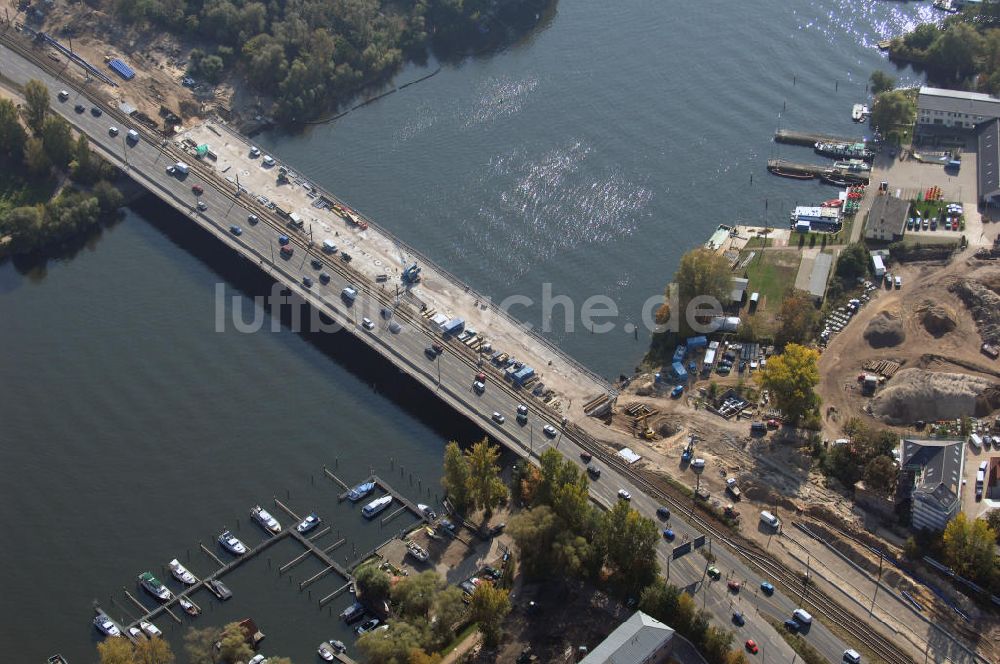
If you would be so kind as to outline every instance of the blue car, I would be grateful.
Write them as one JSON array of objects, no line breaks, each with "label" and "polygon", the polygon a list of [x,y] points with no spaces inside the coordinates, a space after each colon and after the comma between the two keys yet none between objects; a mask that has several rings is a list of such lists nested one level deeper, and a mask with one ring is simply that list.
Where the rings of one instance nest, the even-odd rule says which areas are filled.
[{"label": "blue car", "polygon": [[236,225],[232,225],[230,228],[231,233],[236,236],[240,236],[243,232],[240,226]]},{"label": "blue car", "polygon": [[768,596],[773,595],[775,590],[774,586],[770,583],[766,581],[763,581],[760,586],[761,590]]},{"label": "blue car", "polygon": [[745,623],[745,618],[743,614],[739,611],[734,611],[732,615],[732,619],[733,623],[739,626],[743,626]]},{"label": "blue car", "polygon": [[793,633],[798,633],[800,626],[798,622],[792,619],[784,620],[784,625],[787,630]]},{"label": "blue car", "polygon": [[278,240],[279,244],[283,246],[288,244],[290,241],[288,236],[284,235],[279,235],[279,236]]},{"label": "blue car", "polygon": [[663,537],[668,541],[673,541],[675,538],[675,534],[673,530],[669,528],[663,529]]}]

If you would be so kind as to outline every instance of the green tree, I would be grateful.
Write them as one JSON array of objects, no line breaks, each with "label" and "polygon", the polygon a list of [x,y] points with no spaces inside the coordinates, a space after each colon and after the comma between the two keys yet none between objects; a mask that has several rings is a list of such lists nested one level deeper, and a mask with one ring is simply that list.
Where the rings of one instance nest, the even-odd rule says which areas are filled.
[{"label": "green tree", "polygon": [[355,579],[359,597],[370,606],[380,606],[389,598],[391,582],[389,575],[378,567],[378,563],[373,561],[362,564],[355,572]]},{"label": "green tree", "polygon": [[[696,319],[693,311],[688,311],[690,305],[695,298],[706,298],[713,299],[722,306],[728,303],[731,290],[731,271],[727,260],[720,255],[706,248],[700,247],[689,251],[682,256],[674,278],[677,288],[677,302],[678,310],[672,313],[677,322],[677,328],[681,336],[686,336],[692,333],[696,323],[703,325],[708,324],[710,316],[700,316]],[[666,305],[669,311],[669,288]]]},{"label": "green tree", "polygon": [[946,527],[943,536],[944,550],[947,564],[960,575],[974,579],[987,579],[994,573],[995,557],[994,550],[998,534],[991,529],[986,520],[980,519],[970,520],[961,511]]},{"label": "green tree", "polygon": [[463,513],[472,506],[469,488],[471,476],[468,460],[455,441],[451,441],[446,446],[444,454],[444,472],[441,482],[452,505],[458,512]]},{"label": "green tree", "polygon": [[431,610],[435,619],[431,627],[434,640],[440,646],[446,645],[454,636],[454,629],[464,618],[467,610],[463,598],[464,594],[461,589],[453,585],[449,585],[434,596]]},{"label": "green tree", "polygon": [[973,75],[976,70],[976,61],[983,49],[983,41],[979,34],[973,26],[962,22],[956,22],[949,25],[927,50],[928,64],[940,72],[953,82],[959,82]]},{"label": "green tree", "polygon": [[1000,509],[992,509],[986,515],[985,519],[990,528],[997,534],[997,543],[1000,544]]},{"label": "green tree", "polygon": [[45,152],[52,165],[60,169],[66,168],[69,164],[74,150],[74,143],[71,129],[68,123],[59,116],[53,115],[44,119],[41,136]]},{"label": "green tree", "polygon": [[471,505],[478,509],[483,509],[488,515],[494,509],[505,501],[507,497],[507,489],[500,476],[500,467],[498,462],[500,454],[499,447],[490,445],[487,438],[476,443],[466,452],[467,466],[469,472],[468,491]]},{"label": "green tree", "polygon": [[[169,642],[157,637],[158,638],[144,639],[136,643],[134,655],[135,664],[174,664],[175,658]],[[269,663],[278,664],[272,659]]]},{"label": "green tree", "polygon": [[794,343],[789,343],[782,353],[769,358],[766,366],[757,373],[757,380],[762,388],[769,390],[773,400],[786,418],[791,422],[796,422],[801,418],[816,411],[819,405],[819,398],[813,389],[819,382],[818,360],[819,352]]},{"label": "green tree", "polygon": [[666,624],[670,625],[681,634],[688,634],[694,619],[697,610],[692,598],[679,588],[666,582],[662,577],[658,576],[653,583],[644,588],[640,596],[639,607],[642,611]]},{"label": "green tree", "polygon": [[833,445],[822,458],[822,469],[825,475],[837,478],[845,487],[850,488],[861,478],[862,474],[858,460],[849,445]]},{"label": "green tree", "polygon": [[33,238],[38,232],[44,217],[44,206],[40,205],[16,207],[11,210],[4,216],[0,218],[0,228],[5,234],[9,234],[20,244],[33,244]]},{"label": "green tree", "polygon": [[894,90],[878,95],[871,111],[870,121],[872,126],[887,134],[894,131],[906,131],[913,124],[916,114],[916,105],[912,97],[902,90]]},{"label": "green tree", "polygon": [[919,24],[912,32],[904,36],[904,44],[909,48],[922,51],[928,49],[935,41],[940,36],[941,32],[937,25],[931,23]]},{"label": "green tree", "polygon": [[222,664],[235,664],[248,662],[255,654],[251,646],[247,643],[246,638],[239,624],[234,622],[224,626],[219,640],[218,661]]},{"label": "green tree", "polygon": [[76,182],[83,184],[92,184],[96,179],[98,168],[98,160],[91,151],[89,145],[89,140],[85,134],[80,134],[72,149],[72,159],[70,163],[70,174]]},{"label": "green tree", "polygon": [[92,191],[97,200],[102,214],[108,215],[118,210],[123,204],[123,196],[119,190],[112,184],[105,180],[100,180],[94,186]]},{"label": "green tree", "polygon": [[838,257],[835,269],[835,273],[838,277],[849,280],[853,280],[859,277],[866,276],[868,272],[869,256],[867,251],[863,243],[859,242],[848,245],[843,249]]},{"label": "green tree", "polygon": [[135,664],[135,660],[133,654],[133,647],[131,643],[124,639],[115,639],[113,638],[102,641],[97,644],[97,648],[100,664]]},{"label": "green tree", "polygon": [[525,572],[532,577],[543,577],[554,571],[553,544],[563,528],[550,506],[542,505],[518,513],[509,520],[507,531],[512,538],[520,554]]},{"label": "green tree", "polygon": [[356,646],[366,662],[374,664],[408,664],[413,650],[423,654],[423,645],[426,637],[422,629],[406,621],[391,619],[388,623],[388,630],[377,630],[364,634],[356,641]]},{"label": "green tree", "polygon": [[891,496],[895,491],[897,483],[897,471],[892,458],[887,456],[878,456],[871,460],[865,467],[863,476],[866,488],[884,496]]},{"label": "green tree", "polygon": [[23,158],[27,134],[20,123],[16,107],[10,99],[0,99],[0,159],[20,163]]},{"label": "green tree", "polygon": [[445,584],[437,572],[430,570],[419,574],[407,576],[402,579],[391,589],[390,596],[393,604],[397,607],[401,617],[408,618],[426,617],[432,605],[437,592],[443,588]]},{"label": "green tree", "polygon": [[205,57],[201,60],[199,68],[200,74],[207,80],[212,83],[218,83],[221,79],[225,64],[220,56],[213,54]]},{"label": "green tree", "polygon": [[479,624],[479,628],[487,645],[492,646],[498,643],[501,632],[501,624],[511,609],[508,590],[496,587],[490,583],[480,583],[472,596],[469,609],[472,619]]},{"label": "green tree", "polygon": [[652,520],[642,516],[630,507],[628,501],[619,500],[609,511],[605,512],[601,521],[600,544],[607,553],[607,564],[616,574],[623,588],[630,592],[637,592],[654,581],[657,572],[656,551],[655,547],[659,540],[659,530]]},{"label": "green tree", "polygon": [[873,94],[877,95],[894,89],[896,82],[895,78],[881,70],[874,70],[870,77],[870,87]]},{"label": "green tree", "polygon": [[819,318],[819,314],[810,296],[802,291],[793,290],[784,296],[777,318],[780,324],[774,341],[781,347],[791,342],[798,343],[804,343],[812,339]]},{"label": "green tree", "polygon": [[223,631],[217,627],[196,628],[192,627],[186,631],[184,638],[184,648],[189,664],[216,664],[215,652],[215,643],[219,642]]},{"label": "green tree", "polygon": [[24,153],[24,162],[29,174],[37,179],[48,175],[51,170],[51,162],[45,150],[44,144],[40,138],[32,137],[26,141]]},{"label": "green tree", "polygon": [[41,131],[49,109],[49,93],[47,88],[40,80],[32,79],[25,84],[24,91],[25,106],[24,111],[26,124],[37,134]]}]

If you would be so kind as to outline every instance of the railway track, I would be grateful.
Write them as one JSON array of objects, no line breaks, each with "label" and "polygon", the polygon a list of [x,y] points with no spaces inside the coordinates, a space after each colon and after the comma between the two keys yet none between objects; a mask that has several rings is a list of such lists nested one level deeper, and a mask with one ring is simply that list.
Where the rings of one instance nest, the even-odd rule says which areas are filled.
[{"label": "railway track", "polygon": [[[143,125],[135,123],[118,109],[90,99],[93,104],[101,106],[124,127],[135,128],[148,143],[172,160],[183,160],[191,166],[191,170],[234,203],[257,215],[258,220],[279,233],[285,235],[310,258],[319,258],[334,271],[350,281],[373,285],[369,278],[343,261],[334,260],[317,249],[315,244],[302,238],[299,232],[291,232],[272,210],[259,203],[252,194],[242,195],[213,168],[206,165]],[[564,434],[573,443],[616,470],[647,494],[683,513],[686,520],[732,550],[771,578],[779,579],[791,589],[803,581],[782,564],[735,541],[729,534],[698,514],[696,509],[664,493],[631,468],[621,459],[608,451],[608,447],[588,434],[575,423],[563,427]],[[890,664],[913,664],[912,658],[860,619],[813,587],[804,602],[855,636]],[[493,382],[517,401],[525,403],[542,419],[552,424],[561,425],[561,418],[529,393],[516,390],[506,382],[501,372],[488,362],[480,367],[471,350],[463,345],[447,344],[453,354],[474,371],[485,370],[496,378]],[[19,39],[5,30],[0,35],[0,42],[32,62],[55,78],[71,84],[60,67],[21,43]],[[365,289],[382,306],[389,306],[401,318],[423,333],[430,340],[439,340],[439,336],[429,329],[429,321],[403,307],[396,307],[391,296],[377,288]],[[282,267],[272,263],[272,267],[296,284],[297,279]],[[509,437],[524,453],[528,452],[515,438]]]}]

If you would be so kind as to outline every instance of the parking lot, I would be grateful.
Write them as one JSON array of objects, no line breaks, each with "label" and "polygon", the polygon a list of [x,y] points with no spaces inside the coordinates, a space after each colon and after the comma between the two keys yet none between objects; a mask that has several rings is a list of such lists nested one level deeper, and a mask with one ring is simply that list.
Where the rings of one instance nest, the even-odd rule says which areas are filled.
[{"label": "parking lot", "polygon": [[[1000,451],[996,443],[978,450],[971,444],[965,443],[965,462],[963,470],[963,478],[964,482],[962,500],[962,510],[968,518],[972,519],[982,516],[991,509],[1000,508],[1000,500],[991,500],[986,497],[989,493],[990,486],[984,486],[984,495],[982,500],[977,501],[975,496],[976,476],[981,463],[986,460],[991,466],[1000,463]],[[989,481],[989,473],[987,473],[987,484]]]}]

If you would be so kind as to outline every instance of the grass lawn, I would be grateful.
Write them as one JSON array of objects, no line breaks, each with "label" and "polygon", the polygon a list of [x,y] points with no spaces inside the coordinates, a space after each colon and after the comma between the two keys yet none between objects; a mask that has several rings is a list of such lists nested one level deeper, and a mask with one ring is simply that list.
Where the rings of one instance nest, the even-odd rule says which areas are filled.
[{"label": "grass lawn", "polygon": [[800,255],[793,251],[783,251],[760,252],[746,268],[746,276],[749,280],[748,293],[756,292],[760,294],[759,310],[772,309],[776,311],[786,290],[793,286],[801,259]]},{"label": "grass lawn", "polygon": [[774,241],[769,237],[764,237],[756,236],[749,239],[744,248],[748,249],[761,248],[771,247]]},{"label": "grass lawn", "polygon": [[465,627],[455,638],[450,644],[443,649],[440,653],[442,657],[446,656],[458,647],[461,643],[478,629],[478,623],[474,622]]}]

